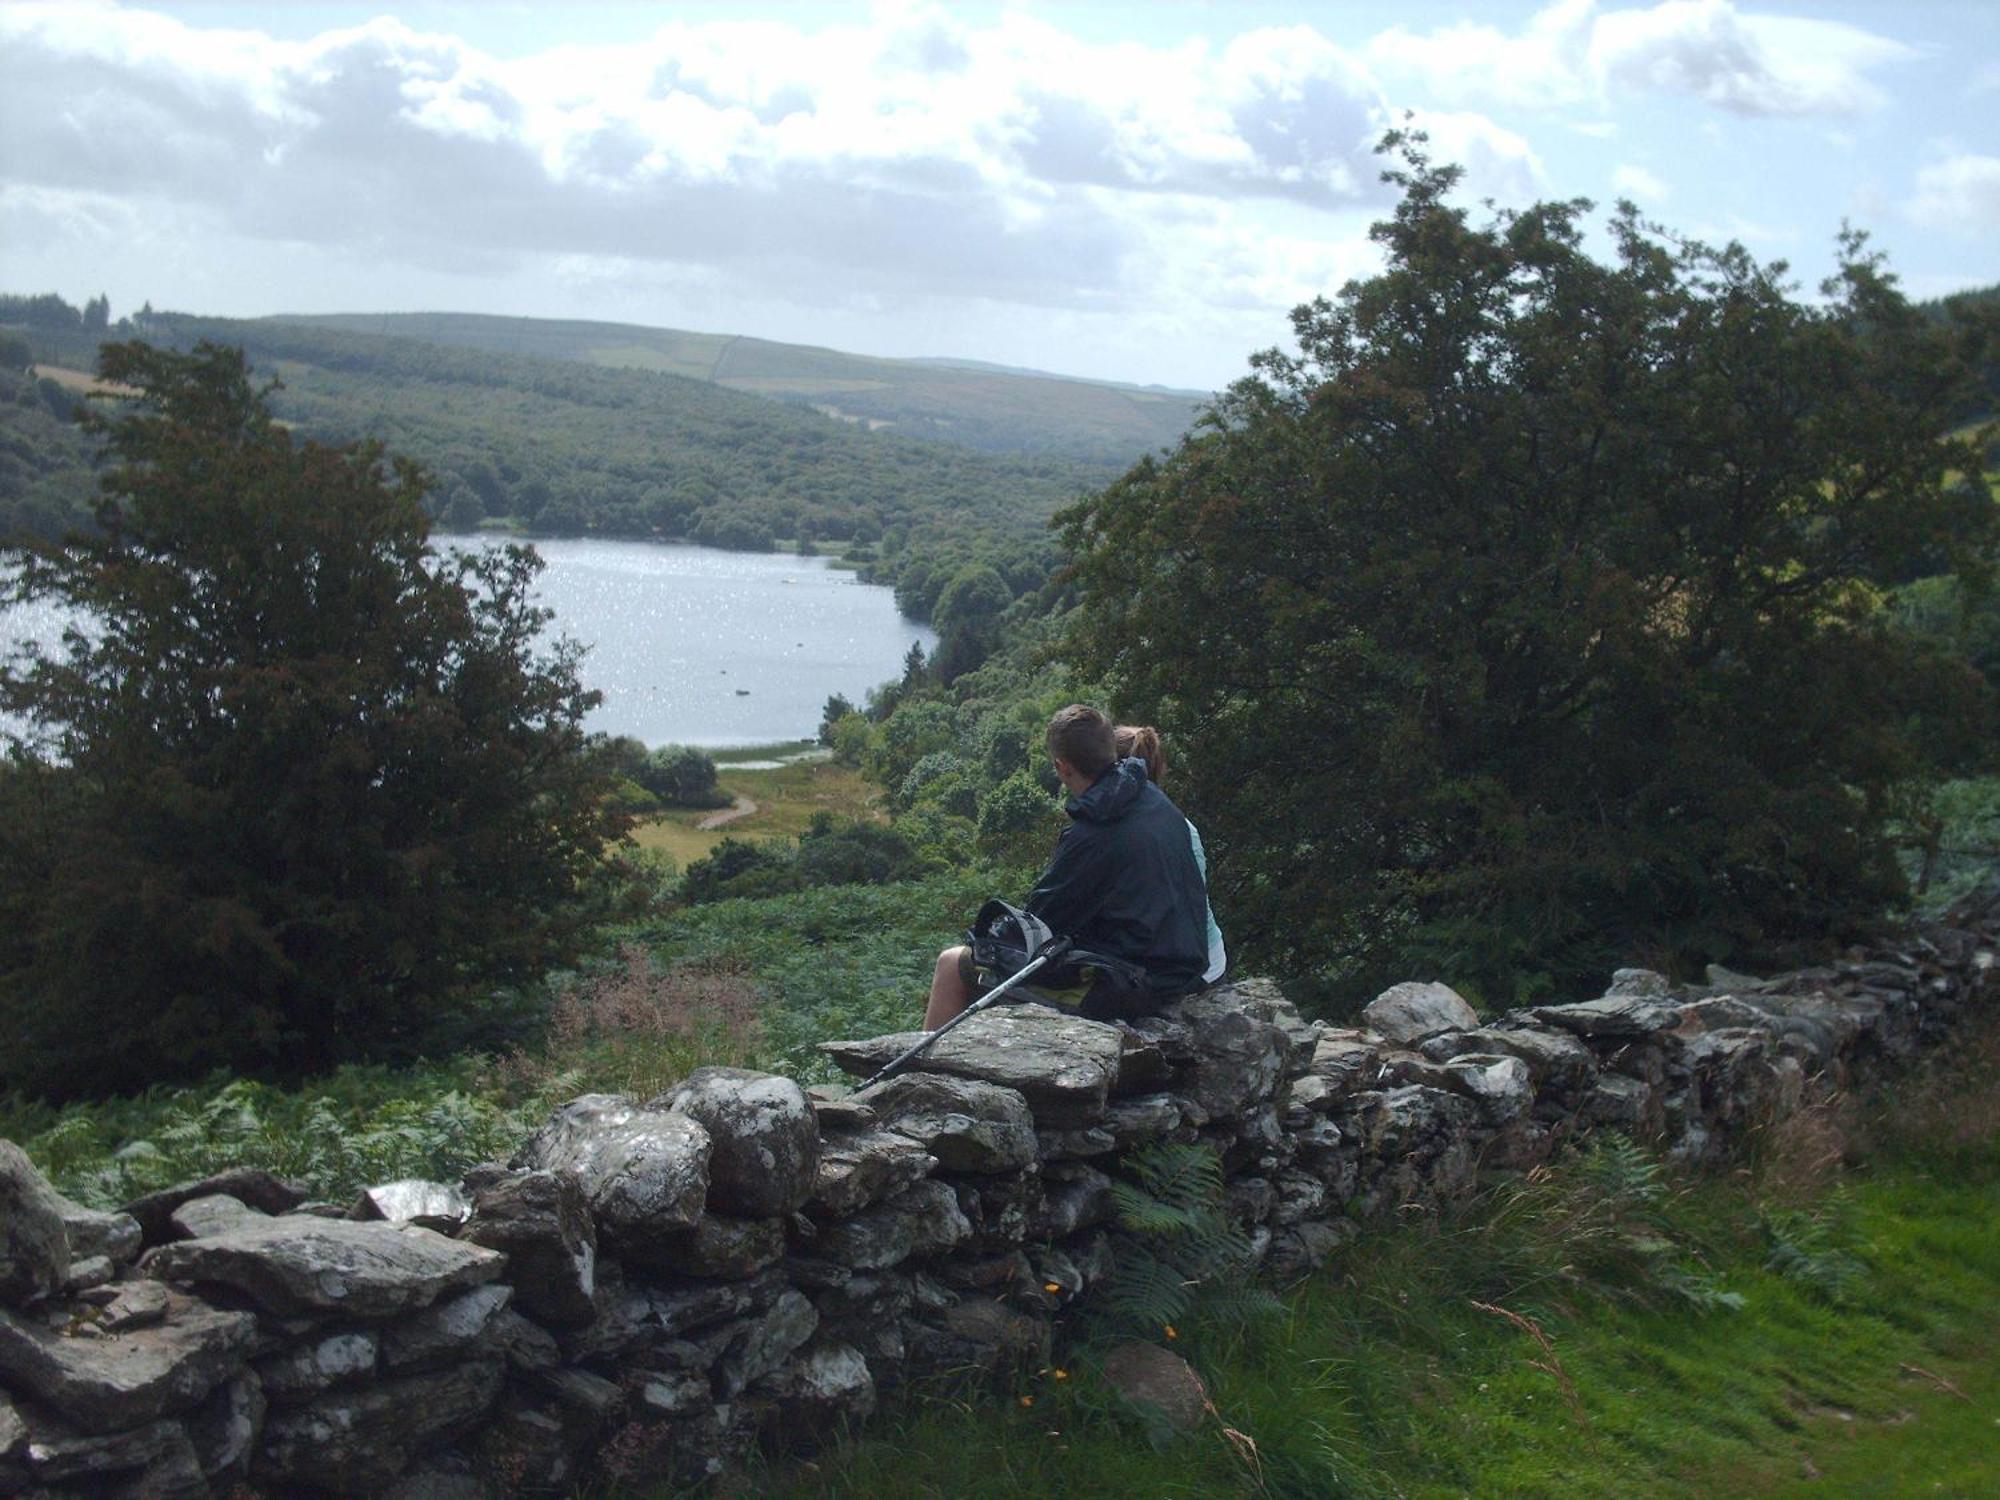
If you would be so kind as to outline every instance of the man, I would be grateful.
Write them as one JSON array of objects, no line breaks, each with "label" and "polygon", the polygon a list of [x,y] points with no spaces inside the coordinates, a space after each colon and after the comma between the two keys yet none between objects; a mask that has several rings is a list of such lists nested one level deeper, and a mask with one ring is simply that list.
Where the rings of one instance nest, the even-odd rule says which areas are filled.
[{"label": "man", "polygon": [[[1058,778],[1071,795],[1064,809],[1072,820],[1024,907],[1077,946],[1136,964],[1144,971],[1143,983],[1133,990],[1098,979],[1077,1000],[1081,1014],[1105,1020],[1150,1012],[1164,999],[1199,987],[1208,960],[1205,885],[1194,856],[1188,821],[1148,777],[1143,760],[1117,758],[1112,722],[1087,705],[1073,704],[1056,713],[1045,736]],[[932,1031],[964,1010],[978,992],[979,980],[968,948],[959,945],[939,954],[924,1023]]]}]

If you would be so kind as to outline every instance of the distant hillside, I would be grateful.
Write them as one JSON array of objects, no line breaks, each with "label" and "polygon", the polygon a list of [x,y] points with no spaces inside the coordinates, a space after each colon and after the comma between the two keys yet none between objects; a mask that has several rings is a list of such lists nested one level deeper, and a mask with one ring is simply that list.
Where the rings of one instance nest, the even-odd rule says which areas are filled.
[{"label": "distant hillside", "polygon": [[282,380],[273,409],[307,436],[335,443],[370,437],[419,460],[437,479],[433,504],[447,526],[461,529],[504,521],[543,534],[679,538],[751,551],[794,543],[842,553],[891,582],[917,559],[991,560],[1017,591],[1039,586],[1055,557],[1044,523],[1055,508],[1114,477],[1119,466],[1064,457],[983,453],[831,421],[798,405],[774,403],[677,374],[459,347],[288,320],[230,320],[152,313],[99,333],[76,326],[15,324],[42,378],[13,377],[0,396],[0,490],[0,526],[44,531],[83,519],[92,487],[75,431],[60,420],[75,396],[61,371],[91,369],[100,337],[137,337],[179,348],[203,339],[245,347],[260,372]]},{"label": "distant hillside", "polygon": [[364,334],[396,336],[502,354],[531,356],[686,376],[766,398],[803,405],[854,424],[986,451],[1059,456],[1122,467],[1181,438],[1208,397],[1199,392],[1081,380],[967,360],[878,358],[758,339],[620,324],[441,314],[350,314],[286,317],[285,321]]}]

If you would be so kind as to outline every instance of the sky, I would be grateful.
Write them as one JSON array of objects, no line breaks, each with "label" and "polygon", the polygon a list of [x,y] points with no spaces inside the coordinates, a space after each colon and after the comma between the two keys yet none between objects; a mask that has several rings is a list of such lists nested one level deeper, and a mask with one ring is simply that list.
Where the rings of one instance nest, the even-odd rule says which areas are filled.
[{"label": "sky", "polygon": [[1374,147],[1385,129],[1408,121],[1429,132],[1434,156],[1462,164],[1467,204],[1627,198],[1671,230],[1789,262],[1805,296],[1828,271],[1842,222],[1865,228],[1914,297],[2000,282],[2000,5],[1987,0],[1751,4],[1720,0],[1403,3],[811,3],[657,4],[0,3],[0,290],[214,314],[440,310],[617,321],[773,338],[871,354],[971,358],[1105,379],[1213,390],[1244,373],[1250,352],[1286,341],[1289,309],[1377,266],[1367,227],[1393,204]]}]

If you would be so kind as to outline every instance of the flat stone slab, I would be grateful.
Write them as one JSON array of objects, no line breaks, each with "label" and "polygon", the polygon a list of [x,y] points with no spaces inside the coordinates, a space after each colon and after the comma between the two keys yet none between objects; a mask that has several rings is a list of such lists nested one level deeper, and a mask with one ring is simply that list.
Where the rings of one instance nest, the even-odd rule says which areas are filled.
[{"label": "flat stone slab", "polygon": [[412,1223],[444,1233],[452,1233],[470,1217],[473,1210],[472,1201],[458,1185],[421,1179],[404,1179],[367,1188],[359,1197],[349,1215],[360,1221],[382,1220],[394,1223]]},{"label": "flat stone slab", "polygon": [[142,1264],[147,1274],[159,1280],[230,1287],[279,1317],[337,1312],[360,1318],[387,1318],[428,1306],[443,1294],[495,1280],[505,1265],[504,1255],[414,1226],[356,1222],[297,1216],[240,1224],[219,1234],[162,1246],[148,1253]]},{"label": "flat stone slab", "polygon": [[1645,995],[1612,995],[1597,1000],[1572,1004],[1533,1007],[1526,1013],[1537,1021],[1584,1037],[1629,1038],[1646,1036],[1673,1028],[1679,1020],[1674,1008],[1660,999]]},{"label": "flat stone slab", "polygon": [[[939,1073],[996,1084],[1019,1091],[1034,1106],[1055,1105],[1099,1110],[1118,1078],[1122,1043],[1118,1027],[1065,1014],[1042,1005],[1002,1003],[955,1028],[905,1071]],[[909,1032],[874,1038],[822,1043],[819,1049],[850,1074],[866,1077],[922,1039],[924,1032]]]},{"label": "flat stone slab", "polygon": [[23,1151],[11,1141],[0,1139],[0,1303],[22,1304],[62,1288],[68,1274],[71,1254],[62,1208],[67,1201],[58,1195]]},{"label": "flat stone slab", "polygon": [[226,1195],[262,1213],[274,1215],[287,1213],[309,1199],[308,1190],[301,1184],[280,1178],[262,1169],[235,1168],[195,1181],[152,1192],[126,1205],[124,1212],[137,1220],[149,1245],[174,1236],[169,1216],[186,1201],[206,1196]]},{"label": "flat stone slab", "polygon": [[1480,1022],[1476,1012],[1456,991],[1439,982],[1404,982],[1391,987],[1362,1009],[1364,1023],[1391,1042],[1409,1044],[1444,1031],[1476,1029]]},{"label": "flat stone slab", "polygon": [[195,1298],[172,1293],[162,1322],[95,1337],[67,1336],[62,1331],[0,1311],[0,1372],[11,1388],[33,1396],[86,1433],[103,1433],[136,1427],[195,1406],[213,1387],[241,1366],[257,1334],[252,1314],[213,1308]]},{"label": "flat stone slab", "polygon": [[1025,1097],[1016,1090],[973,1079],[912,1072],[893,1077],[859,1095],[876,1111],[882,1128],[915,1140],[947,1170],[974,1173],[1009,1172],[1031,1165],[1037,1158],[1038,1143],[1033,1119]]}]

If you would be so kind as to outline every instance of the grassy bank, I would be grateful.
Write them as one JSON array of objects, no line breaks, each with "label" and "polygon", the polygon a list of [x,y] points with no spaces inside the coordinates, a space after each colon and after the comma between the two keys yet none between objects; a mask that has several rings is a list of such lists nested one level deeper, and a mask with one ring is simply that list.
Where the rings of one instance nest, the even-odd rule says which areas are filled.
[{"label": "grassy bank", "polygon": [[1421,1215],[1367,1237],[1288,1298],[1282,1318],[1249,1334],[1181,1327],[1174,1345],[1205,1374],[1216,1413],[1200,1432],[1160,1443],[1092,1377],[1090,1348],[1072,1348],[995,1402],[931,1392],[871,1428],[866,1439],[755,1475],[730,1493],[799,1497],[1165,1496],[1436,1497],[1987,1496],[2000,1491],[2000,1186],[2000,1029],[1992,1025],[1955,1060],[1772,1131],[1744,1170],[1685,1181],[1616,1148],[1572,1157],[1527,1181],[1503,1184],[1445,1220]]}]

